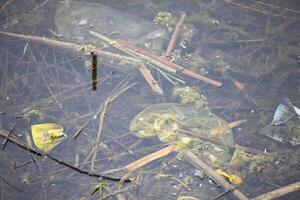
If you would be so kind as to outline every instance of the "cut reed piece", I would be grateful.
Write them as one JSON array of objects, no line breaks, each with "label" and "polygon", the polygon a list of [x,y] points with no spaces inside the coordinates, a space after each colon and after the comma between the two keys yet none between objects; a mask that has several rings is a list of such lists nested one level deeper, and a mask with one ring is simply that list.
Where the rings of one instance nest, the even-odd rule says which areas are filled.
[{"label": "cut reed piece", "polygon": [[178,147],[177,145],[169,145],[167,147],[157,151],[144,157],[129,164],[122,169],[126,170],[128,172],[132,172],[141,167],[142,167],[147,164],[157,159],[165,156],[173,152],[175,152]]},{"label": "cut reed piece", "polygon": [[128,172],[131,172],[147,164],[152,161],[165,156],[180,149],[186,148],[185,147],[189,144],[190,144],[192,140],[188,137],[184,137],[179,141],[174,144],[172,144],[163,149],[157,151],[142,158],[122,168],[124,170]]},{"label": "cut reed piece", "polygon": [[142,63],[138,68],[140,72],[144,77],[146,81],[151,88],[154,92],[155,93],[159,95],[163,95],[163,91],[156,80],[155,80],[150,71],[151,70],[148,70]]},{"label": "cut reed piece", "polygon": [[300,190],[300,182],[296,182],[280,188],[274,190],[263,194],[253,198],[250,200],[267,200],[276,199],[280,197],[293,192],[298,191]]},{"label": "cut reed piece", "polygon": [[245,195],[238,190],[236,189],[230,184],[221,176],[217,174],[216,173],[214,170],[201,160],[193,153],[190,151],[186,151],[185,154],[192,162],[200,168],[205,171],[206,174],[218,183],[222,185],[226,190],[230,190],[238,199],[243,200],[249,200]]},{"label": "cut reed piece", "polygon": [[178,34],[179,36],[180,29],[186,16],[184,13],[181,16],[181,17],[177,25],[176,26],[175,31],[173,33],[167,48],[165,55],[165,57],[169,58],[170,57],[175,45],[175,44],[177,40]]}]

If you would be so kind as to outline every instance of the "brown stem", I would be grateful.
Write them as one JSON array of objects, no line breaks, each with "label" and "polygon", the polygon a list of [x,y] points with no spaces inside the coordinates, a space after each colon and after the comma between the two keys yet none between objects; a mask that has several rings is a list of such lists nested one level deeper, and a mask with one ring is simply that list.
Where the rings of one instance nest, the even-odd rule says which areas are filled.
[{"label": "brown stem", "polygon": [[[81,51],[91,53],[83,49],[84,45],[75,44],[73,43],[60,41],[48,38],[36,36],[26,35],[13,33],[0,31],[0,34],[15,38],[22,40],[36,42],[38,43],[56,47],[59,48],[66,49],[77,52],[83,50]],[[124,60],[133,62],[137,62],[137,60],[133,58],[126,56],[121,55],[105,51],[95,48],[93,48],[89,50],[92,51],[99,56],[101,56],[105,57],[109,59],[112,59],[120,61]]]},{"label": "brown stem", "polygon": [[179,36],[180,29],[186,16],[184,13],[181,16],[181,17],[177,25],[176,26],[175,30],[172,35],[172,36],[168,45],[168,47],[165,54],[165,57],[169,58],[171,56],[171,52],[173,51],[175,44],[177,40],[178,34]]}]

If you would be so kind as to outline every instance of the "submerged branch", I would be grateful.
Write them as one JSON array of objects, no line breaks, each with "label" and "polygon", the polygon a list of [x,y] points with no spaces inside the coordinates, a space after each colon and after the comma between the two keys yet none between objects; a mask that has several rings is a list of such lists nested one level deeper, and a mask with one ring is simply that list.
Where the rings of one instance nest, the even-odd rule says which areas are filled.
[{"label": "submerged branch", "polygon": [[[46,153],[44,154],[37,151],[29,147],[25,143],[21,141],[17,138],[12,136],[11,137],[7,137],[9,133],[8,131],[4,129],[0,129],[0,137],[9,139],[8,140],[8,141],[16,145],[24,150],[34,154],[40,157],[46,156],[50,158],[52,160],[56,162],[61,165],[63,165],[69,168],[82,174],[84,174],[93,177],[101,178],[107,180],[114,181],[118,181],[122,180],[120,178],[116,178],[99,174],[86,171],[78,168],[63,161],[56,158],[51,155]],[[130,180],[125,180],[125,182],[130,182]]]}]

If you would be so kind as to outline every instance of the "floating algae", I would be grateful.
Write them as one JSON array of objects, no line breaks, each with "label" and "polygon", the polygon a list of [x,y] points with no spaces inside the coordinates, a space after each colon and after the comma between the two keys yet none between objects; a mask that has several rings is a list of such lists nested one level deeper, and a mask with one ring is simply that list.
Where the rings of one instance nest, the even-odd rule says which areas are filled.
[{"label": "floating algae", "polygon": [[62,37],[72,41],[86,44],[89,43],[96,46],[99,46],[99,42],[87,32],[91,30],[105,35],[116,36],[116,38],[136,42],[151,49],[161,50],[162,40],[166,35],[166,30],[162,28],[162,27],[151,22],[127,13],[104,6],[100,4],[73,1],[67,4],[65,2],[57,11],[54,17],[57,31]]}]

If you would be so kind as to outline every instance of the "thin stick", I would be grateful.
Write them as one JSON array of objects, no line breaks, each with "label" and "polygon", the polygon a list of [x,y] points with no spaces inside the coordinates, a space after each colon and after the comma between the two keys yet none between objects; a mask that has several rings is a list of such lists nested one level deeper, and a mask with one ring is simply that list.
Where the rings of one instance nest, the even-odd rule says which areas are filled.
[{"label": "thin stick", "polygon": [[9,138],[13,132],[15,128],[15,123],[12,129],[11,129],[7,135],[7,136],[3,142],[2,141],[2,145],[1,150],[4,150],[6,146],[9,139]]},{"label": "thin stick", "polygon": [[103,126],[104,120],[104,118],[107,112],[109,106],[116,98],[129,89],[137,83],[134,83],[124,88],[121,88],[121,87],[125,81],[126,81],[127,77],[121,81],[113,91],[111,95],[104,101],[103,105],[99,118],[99,125],[96,139],[96,143],[97,147],[94,152],[92,156],[91,168],[94,169],[94,162],[97,156],[97,151],[98,147],[100,144],[100,138]]},{"label": "thin stick", "polygon": [[180,31],[180,29],[186,16],[184,13],[181,16],[181,17],[177,25],[176,26],[175,30],[172,35],[172,36],[168,45],[168,47],[165,54],[165,57],[169,58],[170,57],[173,50],[178,36]]},{"label": "thin stick", "polygon": [[293,192],[300,190],[300,182],[296,182],[274,190],[263,194],[253,198],[250,200],[269,200],[273,199],[278,198],[285,195],[290,193]]},{"label": "thin stick", "polygon": [[[10,137],[9,136],[8,141],[16,145],[24,150],[34,154],[40,157],[42,157],[45,155],[51,159],[59,164],[63,165],[82,174],[84,174],[93,177],[102,178],[108,180],[114,181],[118,181],[122,180],[120,178],[116,178],[99,174],[86,171],[78,168],[65,162],[58,159],[49,154],[42,154],[41,152],[37,152],[37,151],[29,147],[24,143],[17,138],[15,137]],[[9,135],[8,131],[4,129],[0,129],[0,137],[5,138]],[[125,180],[125,182],[130,182],[130,180]]]},{"label": "thin stick", "polygon": [[15,165],[14,169],[17,169],[28,165],[34,162],[32,159],[28,161],[19,165],[16,165],[16,162]]},{"label": "thin stick", "polygon": [[85,127],[86,127],[89,122],[90,122],[91,118],[89,118],[76,132],[73,136],[74,137],[72,138],[76,140],[77,138]]},{"label": "thin stick", "polygon": [[[82,174],[85,174],[89,176],[96,177],[112,181],[118,181],[122,180],[120,178],[116,178],[107,176],[94,173],[86,171],[83,170],[78,168],[63,161],[59,159],[54,157],[50,154],[44,154],[52,160],[58,163],[59,164],[63,165],[78,172]],[[125,180],[125,182],[132,182],[129,180]]]},{"label": "thin stick", "polygon": [[116,191],[104,196],[101,198],[100,199],[100,200],[104,200],[109,198],[110,197],[115,196],[121,193],[126,192],[126,191],[135,187],[137,186],[135,185],[119,190]]},{"label": "thin stick", "polygon": [[24,191],[18,188],[7,181],[7,180],[0,176],[0,179],[8,185],[14,189],[20,192],[25,193],[29,193],[26,191]]},{"label": "thin stick", "polygon": [[249,200],[245,195],[238,190],[233,188],[233,186],[227,182],[224,178],[219,175],[215,173],[216,172],[205,163],[201,160],[193,153],[190,151],[186,151],[185,153],[188,158],[195,164],[200,168],[204,170],[207,175],[213,179],[218,183],[223,186],[226,190],[232,190],[232,192],[238,199],[243,200]]},{"label": "thin stick", "polygon": [[[0,31],[0,34],[22,40],[35,42],[63,49],[72,50],[70,51],[76,52],[83,51],[83,53],[87,52],[89,53],[93,51],[95,53],[99,56],[101,56],[106,57],[106,58],[120,61],[124,61],[124,60],[136,63],[137,62],[139,62],[135,59],[130,57],[117,54],[97,49],[94,47],[86,45],[81,45],[68,42],[59,41],[57,40],[44,37],[35,36],[19,34],[7,32]],[[85,47],[89,47],[90,48],[85,48]]]}]

